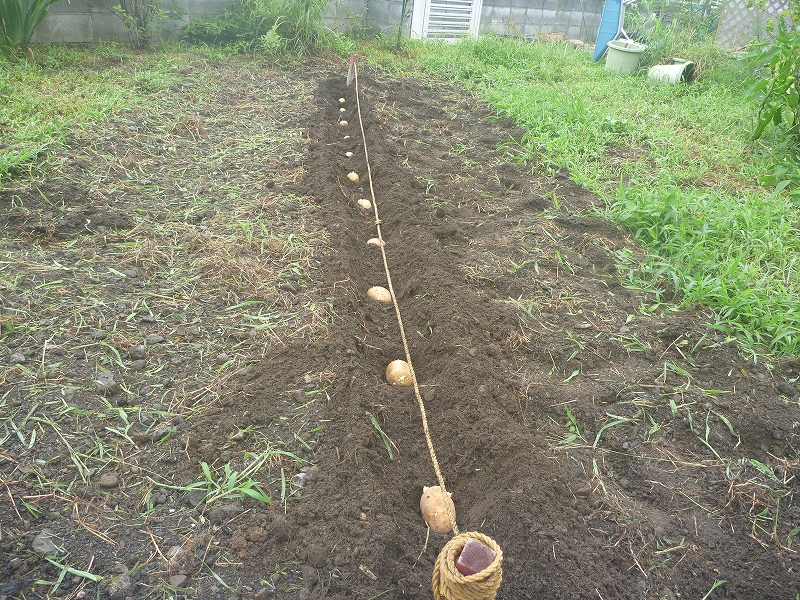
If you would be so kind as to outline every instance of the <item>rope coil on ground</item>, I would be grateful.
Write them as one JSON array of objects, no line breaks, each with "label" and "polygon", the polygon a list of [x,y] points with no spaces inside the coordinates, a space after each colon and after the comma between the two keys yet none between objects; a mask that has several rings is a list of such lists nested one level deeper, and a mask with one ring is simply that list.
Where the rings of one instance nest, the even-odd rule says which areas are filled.
[{"label": "rope coil on ground", "polygon": [[[494,599],[502,581],[502,551],[497,543],[486,535],[476,532],[466,532],[452,538],[443,548],[437,559],[434,569],[432,586],[435,600],[490,600]],[[496,554],[494,562],[484,570],[469,576],[462,575],[456,568],[456,563],[461,552],[469,539],[474,539],[493,550]]]},{"label": "rope coil on ground", "polygon": [[[369,186],[377,231],[386,277],[400,332],[406,359],[411,375],[414,393],[419,407],[426,441],[438,482],[445,501],[444,505],[455,536],[447,543],[438,556],[434,569],[432,586],[435,600],[493,600],[501,583],[502,577],[502,552],[498,544],[486,535],[476,532],[460,533],[453,513],[447,500],[447,491],[444,480],[435,452],[429,430],[424,402],[420,392],[410,353],[397,299],[393,287],[381,230],[381,226],[373,183],[368,150],[361,111],[357,69],[354,57],[351,57],[347,83],[355,82],[355,95],[360,128],[363,144]],[[456,563],[465,545],[471,537],[494,551],[496,555],[492,564],[482,571],[468,576],[463,575],[456,569]]]}]

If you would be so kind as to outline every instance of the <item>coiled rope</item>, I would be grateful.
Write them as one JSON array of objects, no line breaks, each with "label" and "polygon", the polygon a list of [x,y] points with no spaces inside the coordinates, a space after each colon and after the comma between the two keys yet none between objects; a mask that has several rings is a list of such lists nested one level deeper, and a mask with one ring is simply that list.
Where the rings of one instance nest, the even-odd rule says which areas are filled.
[{"label": "coiled rope", "polygon": [[[384,243],[372,175],[368,149],[361,110],[357,68],[355,58],[351,55],[348,76],[348,85],[354,80],[357,111],[363,146],[369,187],[379,245],[388,286],[400,332],[406,360],[411,376],[414,393],[420,411],[424,434],[429,453],[443,498],[446,511],[455,536],[447,543],[438,556],[433,573],[432,586],[435,600],[494,600],[502,579],[502,552],[498,544],[487,536],[478,532],[470,532],[460,533],[452,510],[448,501],[448,494],[429,430],[426,409],[418,384],[412,361],[399,306],[393,286]],[[495,552],[495,558],[491,565],[479,572],[465,577],[455,566],[461,552],[470,538],[480,542]]]}]

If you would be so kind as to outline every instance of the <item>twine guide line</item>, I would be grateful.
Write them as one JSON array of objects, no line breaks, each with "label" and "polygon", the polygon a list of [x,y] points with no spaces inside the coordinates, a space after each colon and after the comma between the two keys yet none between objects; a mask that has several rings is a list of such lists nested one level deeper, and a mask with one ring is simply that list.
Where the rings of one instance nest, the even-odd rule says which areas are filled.
[{"label": "twine guide line", "polygon": [[359,123],[363,145],[372,205],[375,217],[375,224],[378,238],[381,242],[379,246],[381,251],[388,288],[391,296],[400,332],[406,359],[411,374],[415,396],[418,403],[422,419],[423,428],[429,452],[444,501],[444,505],[454,533],[459,536],[459,531],[456,520],[449,503],[444,479],[435,452],[428,425],[426,409],[419,388],[411,357],[398,303],[393,287],[381,230],[381,226],[373,183],[366,139],[361,112],[357,65],[351,57],[350,68],[353,74],[353,79],[355,83],[355,93]]},{"label": "twine guide line", "polygon": [[[355,95],[368,179],[377,235],[387,282],[402,340],[406,361],[409,367],[415,396],[419,407],[426,442],[443,498],[446,511],[455,536],[445,546],[440,553],[434,567],[432,586],[435,600],[494,600],[502,580],[502,550],[496,542],[486,535],[476,532],[459,533],[454,513],[448,501],[448,494],[429,430],[426,411],[415,373],[396,295],[393,286],[382,234],[381,225],[373,182],[369,155],[361,110],[356,55],[351,55],[349,62],[347,80],[348,87],[355,81]],[[465,576],[457,570],[456,564],[458,557],[470,539],[475,540],[495,552],[494,562],[480,572]]]}]

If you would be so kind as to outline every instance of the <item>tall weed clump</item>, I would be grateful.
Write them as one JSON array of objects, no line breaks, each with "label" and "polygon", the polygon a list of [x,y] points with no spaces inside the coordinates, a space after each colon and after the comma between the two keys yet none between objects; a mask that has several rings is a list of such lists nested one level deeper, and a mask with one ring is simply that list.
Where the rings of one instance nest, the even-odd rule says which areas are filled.
[{"label": "tall weed clump", "polygon": [[191,43],[225,47],[238,52],[261,52],[274,55],[287,54],[303,56],[311,54],[325,43],[330,34],[323,24],[323,13],[331,0],[231,0],[230,4],[220,15],[197,19],[184,29],[182,38]]},{"label": "tall weed clump", "polygon": [[[631,5],[627,8],[625,19],[625,29],[631,36],[647,45],[643,64],[647,66],[669,63],[672,57],[678,57],[690,47],[705,46],[704,51],[713,53],[713,40],[718,24],[721,8],[720,3],[707,0],[696,3],[678,3],[668,0],[645,0]],[[698,64],[697,56],[692,56],[691,60]]]},{"label": "tall weed clump", "polygon": [[35,30],[39,26],[46,15],[48,7],[58,0],[0,0],[0,52],[7,55],[20,50],[28,48]]}]

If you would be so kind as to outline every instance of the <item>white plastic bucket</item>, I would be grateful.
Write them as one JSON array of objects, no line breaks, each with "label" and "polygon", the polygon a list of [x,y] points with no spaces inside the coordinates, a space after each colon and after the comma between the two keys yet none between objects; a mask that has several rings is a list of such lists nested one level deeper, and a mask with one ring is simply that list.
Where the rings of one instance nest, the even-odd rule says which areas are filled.
[{"label": "white plastic bucket", "polygon": [[648,78],[657,81],[668,84],[689,83],[694,76],[695,70],[695,63],[681,59],[674,59],[673,64],[667,65],[657,65],[650,68],[648,72]]},{"label": "white plastic bucket", "polygon": [[613,40],[608,42],[608,50],[606,60],[606,69],[614,71],[621,74],[631,74],[635,72],[644,53],[647,49],[647,46],[630,40]]}]

